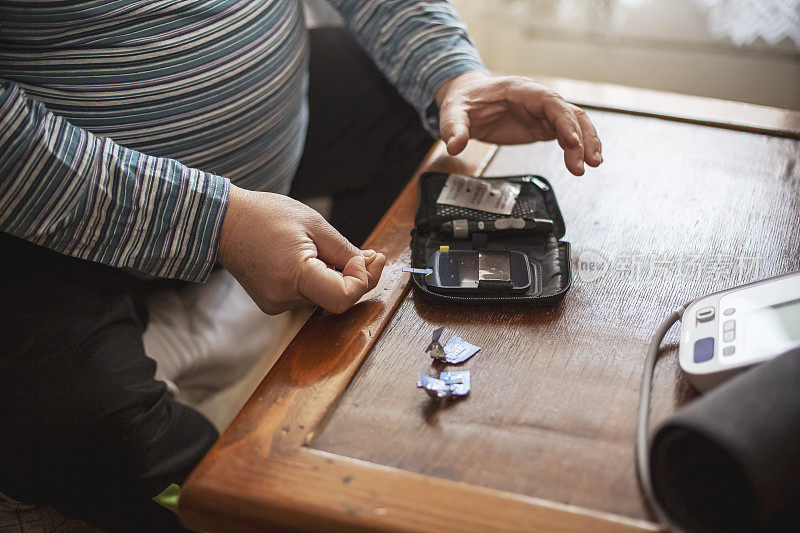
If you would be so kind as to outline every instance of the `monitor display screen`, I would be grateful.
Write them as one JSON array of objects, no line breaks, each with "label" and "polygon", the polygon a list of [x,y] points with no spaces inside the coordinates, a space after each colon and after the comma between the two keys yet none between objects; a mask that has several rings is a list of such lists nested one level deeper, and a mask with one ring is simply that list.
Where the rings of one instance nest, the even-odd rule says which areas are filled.
[{"label": "monitor display screen", "polygon": [[744,340],[746,353],[754,357],[776,355],[800,345],[800,299],[795,300],[756,309],[746,313],[745,318]]}]

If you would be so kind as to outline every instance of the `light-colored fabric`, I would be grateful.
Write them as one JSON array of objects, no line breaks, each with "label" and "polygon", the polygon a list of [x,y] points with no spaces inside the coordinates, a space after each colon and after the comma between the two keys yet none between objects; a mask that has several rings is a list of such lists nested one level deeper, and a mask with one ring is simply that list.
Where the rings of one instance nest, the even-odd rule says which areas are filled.
[{"label": "light-colored fabric", "polygon": [[709,30],[718,37],[729,38],[738,46],[748,45],[760,38],[769,44],[774,45],[785,39],[791,40],[800,51],[800,0],[696,0],[708,6],[709,17],[708,22]]},{"label": "light-colored fabric", "polygon": [[246,374],[260,359],[276,337],[280,337],[291,318],[290,312],[275,316],[266,315],[260,310],[235,279],[225,270],[217,268],[203,285],[187,285],[177,289],[167,289],[154,294],[148,301],[150,319],[143,337],[145,352],[157,362],[156,379],[163,380],[178,400],[194,407],[217,392],[231,385]]}]

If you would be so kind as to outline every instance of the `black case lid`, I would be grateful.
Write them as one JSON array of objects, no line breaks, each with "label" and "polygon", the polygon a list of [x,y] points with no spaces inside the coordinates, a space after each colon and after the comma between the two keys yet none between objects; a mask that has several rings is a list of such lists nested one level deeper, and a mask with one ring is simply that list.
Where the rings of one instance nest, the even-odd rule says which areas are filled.
[{"label": "black case lid", "polygon": [[502,180],[522,185],[513,213],[509,215],[501,215],[477,210],[437,204],[436,201],[450,174],[435,172],[423,173],[419,180],[419,201],[415,221],[415,226],[419,232],[424,232],[429,228],[437,227],[446,221],[461,218],[473,220],[487,220],[508,217],[523,217],[531,209],[542,218],[548,218],[554,222],[555,235],[559,240],[565,236],[565,224],[552,186],[546,178],[533,174],[493,177],[477,177],[482,180]]}]

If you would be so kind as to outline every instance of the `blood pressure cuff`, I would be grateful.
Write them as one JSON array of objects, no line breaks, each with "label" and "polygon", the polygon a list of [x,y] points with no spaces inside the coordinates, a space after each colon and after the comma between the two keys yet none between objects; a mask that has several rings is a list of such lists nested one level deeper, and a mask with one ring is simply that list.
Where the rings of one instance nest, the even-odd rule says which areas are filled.
[{"label": "blood pressure cuff", "polygon": [[797,531],[800,523],[800,374],[800,349],[796,349],[744,373],[707,393],[678,412],[657,431],[651,445],[651,479],[655,498],[672,521],[688,532],[757,531]]},{"label": "blood pressure cuff", "polygon": [[[419,180],[419,201],[411,243],[411,267],[419,269],[431,269],[431,256],[444,247],[448,250],[474,250],[489,251],[480,257],[495,255],[493,251],[506,252],[520,252],[527,256],[531,271],[531,285],[525,292],[504,291],[504,281],[496,279],[481,279],[477,284],[488,289],[478,294],[465,294],[461,291],[431,290],[424,273],[412,273],[412,282],[418,294],[430,301],[473,304],[487,303],[518,304],[537,306],[555,304],[562,300],[571,285],[570,244],[560,240],[565,234],[565,225],[552,186],[544,177],[532,174],[497,177],[474,178],[435,172],[423,173]],[[474,190],[470,189],[469,179],[481,179],[480,186],[489,185],[477,202]],[[510,213],[499,213],[481,209],[487,201],[490,208],[496,208],[505,202],[505,207],[510,208]],[[450,203],[441,203],[442,197],[453,192],[454,184],[462,186],[458,194],[449,194]],[[518,190],[516,198],[497,193],[497,189]]]}]

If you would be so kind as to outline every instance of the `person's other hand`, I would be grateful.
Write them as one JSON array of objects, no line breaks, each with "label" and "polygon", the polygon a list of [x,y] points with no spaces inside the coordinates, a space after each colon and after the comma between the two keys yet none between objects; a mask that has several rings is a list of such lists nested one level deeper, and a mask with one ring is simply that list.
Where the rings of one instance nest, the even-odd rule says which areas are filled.
[{"label": "person's other hand", "polygon": [[218,258],[221,263],[239,282],[264,313],[275,314],[311,303],[336,313],[342,312],[354,304],[365,294],[376,286],[386,260],[385,255],[369,250],[363,252],[349,242],[315,211],[301,203],[283,195],[248,191],[232,185],[229,203],[221,231]]},{"label": "person's other hand", "polygon": [[446,81],[436,92],[436,102],[439,106],[440,132],[450,154],[455,155],[462,151],[470,138],[497,144],[522,144],[536,141],[557,139],[564,152],[565,163],[570,172],[578,176],[584,174],[584,162],[596,168],[602,161],[601,144],[594,126],[583,110],[567,102],[557,93],[524,77],[514,76],[489,76],[481,72],[469,72]]}]

